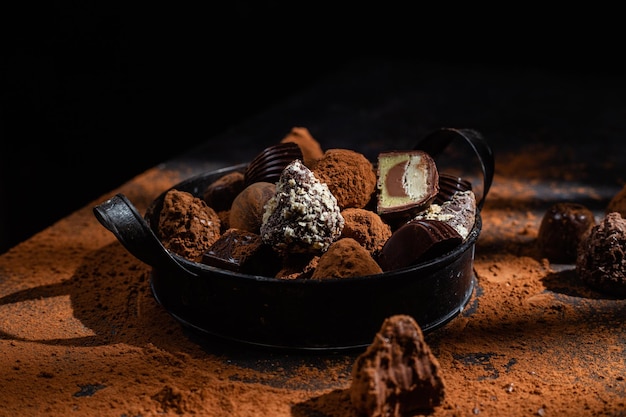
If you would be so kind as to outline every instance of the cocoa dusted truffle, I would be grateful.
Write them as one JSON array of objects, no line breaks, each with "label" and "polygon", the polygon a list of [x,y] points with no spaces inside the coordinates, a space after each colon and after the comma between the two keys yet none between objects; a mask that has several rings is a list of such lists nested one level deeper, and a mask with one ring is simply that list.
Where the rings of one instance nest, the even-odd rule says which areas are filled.
[{"label": "cocoa dusted truffle", "polygon": [[279,180],[276,185],[276,193],[266,203],[261,225],[260,232],[263,241],[272,246],[275,250],[285,253],[309,253],[318,254],[326,251],[332,242],[340,237],[344,224],[344,220],[342,216],[336,199],[330,191],[327,185],[321,182],[315,176],[300,160],[295,160],[284,169]]},{"label": "cocoa dusted truffle", "polygon": [[245,187],[256,182],[263,182],[276,183],[285,167],[294,160],[303,158],[302,151],[298,145],[294,143],[279,143],[266,148],[253,159],[248,165],[244,173],[245,183]]},{"label": "cocoa dusted truffle", "polygon": [[424,339],[421,328],[410,315],[394,315],[385,320],[370,346],[356,359],[352,369],[352,379],[349,391],[352,404],[360,415],[371,417],[403,417],[414,416],[421,412],[428,412],[438,406],[442,405],[445,397],[445,386],[439,362]]},{"label": "cocoa dusted truffle", "polygon": [[275,194],[276,188],[275,184],[266,182],[256,182],[251,184],[242,190],[233,201],[229,214],[229,227],[236,228],[245,230],[259,234],[263,216],[265,203]]},{"label": "cocoa dusted truffle", "polygon": [[215,210],[208,206],[204,200],[194,196],[188,192],[172,189],[165,194],[159,217],[158,230],[161,240],[165,248],[191,261],[200,261],[203,254],[221,235],[220,220]]},{"label": "cocoa dusted truffle", "polygon": [[609,202],[605,210],[605,214],[613,212],[619,212],[622,217],[626,218],[626,185],[624,185],[613,197]]},{"label": "cocoa dusted truffle", "polygon": [[391,226],[383,221],[377,213],[369,210],[357,208],[348,208],[341,212],[345,222],[341,237],[349,237],[354,239],[366,249],[374,256],[378,254],[392,233]]},{"label": "cocoa dusted truffle", "polygon": [[626,297],[626,220],[616,211],[608,214],[584,236],[578,247],[576,263],[576,272],[581,281],[590,287],[602,292],[620,297]]},{"label": "cocoa dusted truffle", "polygon": [[245,230],[231,228],[224,232],[209,248],[202,256],[202,263],[216,267],[242,273],[264,276],[274,276],[281,266],[281,261],[277,253],[269,246],[263,243],[259,235]]},{"label": "cocoa dusted truffle", "polygon": [[447,200],[440,204],[433,203],[425,210],[414,217],[417,220],[428,219],[435,220],[439,220],[449,224],[465,239],[469,234],[475,222],[477,210],[476,199],[474,193],[470,190],[465,191],[457,191]]},{"label": "cocoa dusted truffle", "polygon": [[388,271],[409,266],[435,258],[450,251],[462,243],[463,237],[449,224],[440,220],[424,219],[417,219],[406,223],[394,231],[383,247],[376,260],[384,271]]},{"label": "cocoa dusted truffle", "polygon": [[392,151],[380,153],[378,157],[378,174],[377,187],[378,191],[377,212],[382,218],[399,219],[409,219],[432,203],[439,191],[439,177],[437,168],[434,160],[428,153],[418,150],[410,151]]},{"label": "cocoa dusted truffle", "polygon": [[324,152],[319,142],[312,136],[307,128],[303,127],[293,127],[289,133],[281,140],[281,143],[292,142],[297,144],[301,149],[303,156],[303,163],[310,169],[312,169],[318,160],[323,156]]},{"label": "cocoa dusted truffle", "polygon": [[346,149],[328,149],[322,158],[318,160],[313,170],[314,175],[322,182],[326,184],[337,200],[337,204],[342,210],[348,208],[364,208],[370,201],[376,190],[376,172],[372,163],[362,153]]},{"label": "cocoa dusted truffle", "polygon": [[351,238],[341,238],[331,244],[327,251],[320,256],[317,266],[313,272],[311,279],[341,278],[363,276],[383,273],[380,267],[367,250],[355,240]]},{"label": "cocoa dusted truffle", "polygon": [[310,278],[318,263],[320,257],[319,255],[305,254],[284,254],[282,261],[282,267],[275,275],[276,278],[287,279],[305,279]]},{"label": "cocoa dusted truffle", "polygon": [[591,210],[582,204],[571,202],[558,202],[549,207],[546,211],[542,219],[539,229],[537,239],[537,243],[541,256],[548,258],[551,262],[560,263],[575,263],[577,255],[577,249],[583,235],[587,233],[596,223],[594,214]]}]

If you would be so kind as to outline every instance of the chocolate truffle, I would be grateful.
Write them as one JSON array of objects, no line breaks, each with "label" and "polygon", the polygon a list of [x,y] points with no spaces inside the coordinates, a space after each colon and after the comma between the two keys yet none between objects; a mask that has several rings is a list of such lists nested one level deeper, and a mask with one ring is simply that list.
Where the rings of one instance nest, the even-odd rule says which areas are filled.
[{"label": "chocolate truffle", "polygon": [[372,164],[363,154],[347,149],[329,149],[324,154],[322,158],[318,160],[313,170],[314,175],[323,183],[327,184],[330,191],[336,198],[338,206],[343,210],[347,208],[364,208],[370,201],[376,190],[376,172]]},{"label": "chocolate truffle", "polygon": [[450,251],[462,243],[463,237],[449,224],[439,220],[423,219],[409,221],[394,231],[383,247],[376,260],[384,271],[388,271],[413,265],[433,259]]},{"label": "chocolate truffle", "polygon": [[158,230],[160,238],[165,248],[191,261],[200,261],[202,255],[221,235],[220,220],[216,212],[202,199],[194,196],[188,192],[172,189],[165,194],[159,217]]},{"label": "chocolate truffle", "polygon": [[216,267],[242,273],[264,276],[274,276],[281,266],[281,261],[277,253],[269,246],[263,243],[259,235],[245,230],[231,228],[222,234],[209,248],[202,256],[202,263]]},{"label": "chocolate truffle", "polygon": [[439,220],[449,224],[465,239],[469,234],[475,222],[477,207],[474,193],[470,190],[466,191],[457,191],[447,200],[441,204],[433,203],[425,210],[414,217],[417,220],[426,219]]},{"label": "chocolate truffle", "polygon": [[620,297],[626,297],[626,221],[617,211],[608,214],[583,237],[578,247],[576,263],[576,272],[581,281],[590,287],[604,293]]},{"label": "chocolate truffle", "polygon": [[290,142],[296,143],[301,149],[303,156],[303,163],[310,169],[312,169],[318,160],[323,156],[324,152],[319,142],[312,136],[307,128],[303,127],[293,127],[289,133],[281,140],[281,143]]},{"label": "chocolate truffle", "polygon": [[626,218],[626,184],[613,197],[609,202],[605,210],[605,214],[613,212],[619,212],[622,217]]},{"label": "chocolate truffle", "polygon": [[348,208],[341,212],[345,222],[341,237],[349,237],[354,239],[366,249],[374,256],[378,254],[392,233],[390,225],[384,222],[377,213],[369,210],[357,208]]},{"label": "chocolate truffle", "polygon": [[355,240],[351,238],[341,238],[331,244],[327,251],[320,256],[317,266],[310,278],[315,279],[340,278],[364,276],[382,273],[382,269],[380,267],[367,250]]},{"label": "chocolate truffle", "polygon": [[439,177],[437,168],[434,160],[428,153],[418,150],[410,151],[392,151],[380,153],[378,157],[378,174],[377,187],[378,191],[377,212],[383,218],[395,219],[399,218],[408,220],[433,202],[439,191]]},{"label": "chocolate truffle", "polygon": [[276,192],[266,203],[261,225],[260,232],[263,241],[270,245],[276,250],[283,253],[309,253],[318,254],[326,251],[332,242],[338,239],[344,226],[344,220],[342,216],[336,199],[330,191],[327,185],[319,181],[311,171],[299,160],[295,160],[284,169],[279,180],[276,185]]},{"label": "chocolate truffle", "polygon": [[583,235],[589,231],[596,223],[594,215],[592,211],[582,204],[571,202],[558,202],[549,207],[543,217],[539,229],[537,239],[537,243],[541,256],[548,258],[551,262],[560,263],[575,263],[577,255],[577,249]]},{"label": "chocolate truffle", "polygon": [[231,206],[234,199],[244,188],[244,174],[240,172],[236,171],[224,175],[209,185],[208,185],[203,194],[203,198],[206,203],[217,212],[228,210]]},{"label": "chocolate truffle", "polygon": [[255,182],[246,187],[237,196],[234,200],[229,213],[229,227],[236,228],[259,234],[263,216],[265,203],[274,195],[276,188],[275,184],[266,182]]},{"label": "chocolate truffle", "polygon": [[245,181],[245,187],[256,182],[268,182],[273,184],[277,182],[284,168],[295,159],[302,159],[303,155],[299,146],[294,143],[280,143],[266,148],[253,159],[248,165],[244,173]]},{"label": "chocolate truffle", "polygon": [[352,370],[352,379],[349,391],[352,404],[360,415],[371,417],[405,417],[417,415],[421,412],[426,413],[438,406],[442,405],[445,397],[445,385],[440,364],[425,341],[420,327],[412,317],[407,315],[394,315],[385,320],[370,346],[354,362]]},{"label": "chocolate truffle", "polygon": [[304,254],[285,254],[282,260],[282,267],[275,275],[276,278],[287,279],[305,279],[310,278],[318,264],[320,256],[318,255]]}]

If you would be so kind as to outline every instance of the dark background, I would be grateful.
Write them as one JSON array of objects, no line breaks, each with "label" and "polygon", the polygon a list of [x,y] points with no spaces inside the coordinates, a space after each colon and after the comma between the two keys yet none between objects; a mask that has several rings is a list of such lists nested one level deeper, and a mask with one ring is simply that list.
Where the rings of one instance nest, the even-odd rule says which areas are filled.
[{"label": "dark background", "polygon": [[8,42],[1,54],[2,79],[0,173],[0,253],[158,163],[163,162],[311,85],[351,61],[365,57],[380,59],[405,59],[440,63],[461,69],[469,65],[539,69],[564,73],[622,74],[624,69],[621,45],[618,27],[586,14],[575,20],[533,11],[513,22],[509,16],[476,17],[444,11],[428,12],[394,4],[367,9],[343,9],[282,1],[257,2],[234,1],[228,4],[201,8],[167,5],[67,4],[3,15],[9,21]]}]

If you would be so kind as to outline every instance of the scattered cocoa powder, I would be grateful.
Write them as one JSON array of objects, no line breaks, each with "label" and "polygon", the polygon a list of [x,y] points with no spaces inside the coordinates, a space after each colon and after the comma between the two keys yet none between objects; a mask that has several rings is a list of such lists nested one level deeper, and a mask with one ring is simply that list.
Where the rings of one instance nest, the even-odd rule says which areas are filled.
[{"label": "scattered cocoa powder", "polygon": [[[259,348],[234,346],[188,332],[155,301],[150,292],[150,268],[134,257],[94,218],[91,208],[109,196],[103,198],[63,219],[0,256],[0,416],[80,416],[131,417],[196,415],[201,416],[356,417],[349,398],[350,374],[355,358],[363,351],[322,353],[269,351]],[[550,148],[544,153],[531,148],[496,156],[496,175],[482,211],[483,230],[476,246],[475,270],[477,279],[474,295],[463,312],[444,327],[423,335],[440,365],[446,388],[443,404],[435,408],[431,416],[621,416],[626,406],[626,369],[624,353],[626,301],[595,292],[579,281],[572,266],[555,266],[538,256],[535,243],[542,211],[556,199],[581,200],[599,214],[618,188],[598,189],[595,183],[577,180],[587,171],[584,164],[568,171],[569,186],[553,180],[563,169],[551,162]],[[142,213],[156,196],[182,179],[184,173],[154,168],[114,191],[126,194]],[[541,173],[553,168],[555,177]]]}]

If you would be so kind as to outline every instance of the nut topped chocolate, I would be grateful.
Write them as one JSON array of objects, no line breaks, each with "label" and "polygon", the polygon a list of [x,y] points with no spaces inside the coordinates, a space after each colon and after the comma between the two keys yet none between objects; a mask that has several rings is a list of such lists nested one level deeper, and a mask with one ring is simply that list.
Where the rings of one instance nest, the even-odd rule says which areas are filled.
[{"label": "nut topped chocolate", "polygon": [[264,242],[270,245],[276,250],[283,253],[321,253],[327,250],[331,243],[338,239],[344,226],[344,220],[336,200],[326,184],[319,181],[314,175],[311,170],[304,165],[301,160],[295,160],[284,169],[276,186],[276,194],[267,201],[260,229],[260,233]]},{"label": "nut topped chocolate", "polygon": [[434,160],[428,153],[418,150],[410,151],[392,151],[379,153],[378,160],[377,187],[378,191],[377,210],[378,214],[387,218],[401,218],[408,219],[428,206],[435,198],[439,191],[439,177],[437,168]]}]

